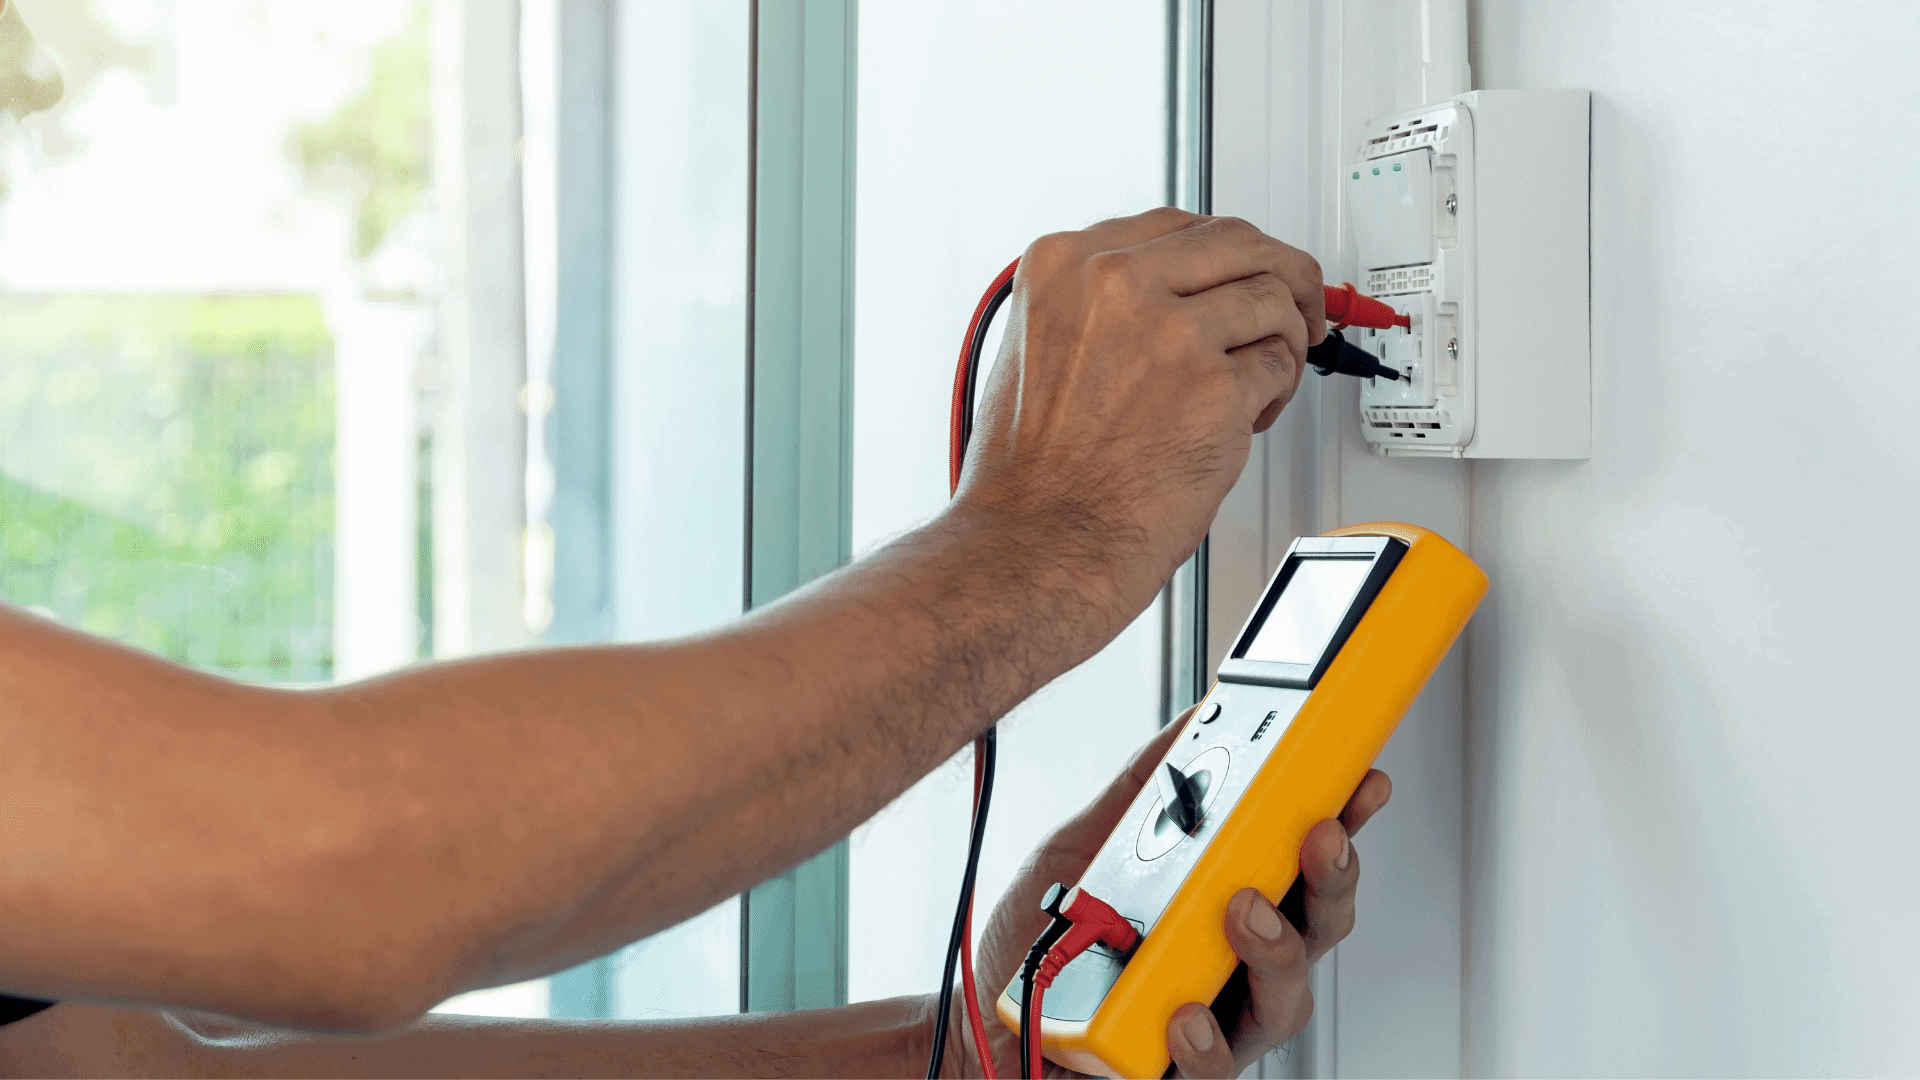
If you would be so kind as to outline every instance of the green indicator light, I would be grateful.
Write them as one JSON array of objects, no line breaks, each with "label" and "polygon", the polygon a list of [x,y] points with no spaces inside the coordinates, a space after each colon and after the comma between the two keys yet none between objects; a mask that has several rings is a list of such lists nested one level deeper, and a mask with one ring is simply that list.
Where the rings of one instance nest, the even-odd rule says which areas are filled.
[{"label": "green indicator light", "polygon": [[1399,164],[1395,164],[1393,167],[1393,171],[1397,172],[1402,171],[1402,166]]},{"label": "green indicator light", "polygon": [[1358,171],[1354,171],[1351,178],[1356,180],[1360,178],[1360,174]]},{"label": "green indicator light", "polygon": [[1376,176],[1380,175],[1380,170],[1377,166],[1371,169],[1372,175]]}]

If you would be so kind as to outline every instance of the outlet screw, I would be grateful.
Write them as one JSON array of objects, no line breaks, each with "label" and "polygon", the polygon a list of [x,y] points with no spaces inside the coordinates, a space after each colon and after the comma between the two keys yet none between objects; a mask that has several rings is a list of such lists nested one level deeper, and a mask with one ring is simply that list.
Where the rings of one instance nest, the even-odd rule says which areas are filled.
[{"label": "outlet screw", "polygon": [[1457,214],[1458,199],[1456,194],[1449,194],[1446,199],[1445,206],[1447,212],[1451,215]]},{"label": "outlet screw", "polygon": [[1459,353],[1457,338],[1450,339],[1446,347],[1449,358],[1457,360]]}]

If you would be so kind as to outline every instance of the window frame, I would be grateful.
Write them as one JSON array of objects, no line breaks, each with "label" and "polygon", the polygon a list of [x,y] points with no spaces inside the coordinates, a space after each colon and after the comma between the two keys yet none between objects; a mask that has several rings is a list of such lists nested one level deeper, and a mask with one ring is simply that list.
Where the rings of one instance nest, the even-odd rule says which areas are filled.
[{"label": "window frame", "polygon": [[[750,266],[748,362],[748,551],[744,606],[751,611],[845,564],[851,557],[853,296],[858,0],[752,0]],[[741,902],[741,1012],[752,1012],[845,1005],[848,994],[849,847],[844,838],[826,851],[750,891]]]},{"label": "window frame", "polygon": [[[745,516],[741,607],[751,611],[846,563],[851,556],[852,420],[858,0],[738,0],[750,5],[750,108]],[[553,244],[544,278],[530,282],[529,398],[551,401],[551,413],[529,411],[528,434],[550,463],[551,501],[530,506],[526,571],[529,589],[550,588],[551,622],[541,640],[554,645],[606,639],[612,595],[611,381],[614,290],[609,287],[615,202],[609,147],[616,136],[614,26],[628,9],[598,0],[548,0],[537,8],[555,18],[551,80],[550,177],[529,181],[529,192],[543,192]],[[829,1007],[848,998],[849,850],[844,842],[740,898],[740,1011]],[[1206,213],[1211,185],[1211,0],[1168,0],[1168,202]],[[1207,550],[1204,546],[1167,588],[1163,629],[1163,716],[1170,721],[1208,687]],[[612,960],[603,958],[553,977],[554,1015],[607,1017],[614,1007]],[[528,489],[537,494],[544,478],[529,472]],[[542,132],[529,123],[530,149]]]}]

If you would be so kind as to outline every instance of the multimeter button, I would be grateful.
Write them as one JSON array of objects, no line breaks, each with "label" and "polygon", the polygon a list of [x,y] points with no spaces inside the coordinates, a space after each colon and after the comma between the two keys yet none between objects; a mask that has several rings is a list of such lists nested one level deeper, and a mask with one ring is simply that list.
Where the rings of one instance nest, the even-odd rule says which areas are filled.
[{"label": "multimeter button", "polygon": [[1209,703],[1201,709],[1197,717],[1199,724],[1211,724],[1219,718],[1223,709],[1219,702],[1215,701]]}]

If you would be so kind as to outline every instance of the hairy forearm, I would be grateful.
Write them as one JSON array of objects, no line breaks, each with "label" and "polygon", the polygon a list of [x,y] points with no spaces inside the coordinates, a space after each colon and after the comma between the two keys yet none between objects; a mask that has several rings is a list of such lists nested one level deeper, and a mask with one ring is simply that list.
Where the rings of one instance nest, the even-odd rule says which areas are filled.
[{"label": "hairy forearm", "polygon": [[[517,696],[528,720],[549,717],[586,726],[578,755],[562,760],[562,774],[529,794],[540,806],[514,809],[548,819],[520,845],[504,846],[476,866],[492,875],[508,865],[525,867],[524,907],[492,917],[493,937],[461,977],[468,986],[517,978],[564,966],[675,923],[777,873],[844,836],[1025,697],[1108,640],[1132,615],[1110,596],[1096,567],[1023,547],[1017,529],[988,531],[976,521],[944,518],[782,603],[706,639],[647,649],[600,649],[507,657],[469,668],[422,672],[369,688],[368,706],[383,714],[423,712],[447,717]],[[483,750],[475,764],[501,755]]]},{"label": "hairy forearm", "polygon": [[0,777],[25,828],[0,829],[0,921],[36,932],[0,940],[0,988],[103,1000],[178,1005],[319,1028],[374,1028],[398,1023],[449,992],[554,970],[668,926],[801,860],[849,831],[1034,690],[1098,649],[1145,601],[1116,596],[1097,552],[1023,545],[1019,528],[950,516],[725,631],[677,643],[508,655],[420,669],[324,693],[290,694],[235,688],[163,665],[69,637],[52,640],[17,619],[0,626],[0,669],[0,702]]},{"label": "hairy forearm", "polygon": [[391,1035],[366,1039],[328,1038],[264,1029],[207,1016],[71,1007],[63,1007],[16,1029],[0,1029],[0,1074],[30,1076],[459,1077],[895,1077],[916,1075],[923,1069],[933,1004],[917,996],[823,1010],[672,1021],[507,1020],[434,1015]]}]

